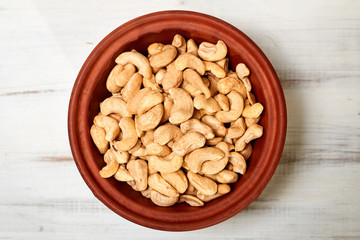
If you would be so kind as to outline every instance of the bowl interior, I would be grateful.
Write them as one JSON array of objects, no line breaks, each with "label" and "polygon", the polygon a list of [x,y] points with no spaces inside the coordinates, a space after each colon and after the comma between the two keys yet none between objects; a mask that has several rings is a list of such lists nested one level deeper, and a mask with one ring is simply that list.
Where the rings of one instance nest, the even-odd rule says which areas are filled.
[{"label": "bowl interior", "polygon": [[[79,75],[73,93],[77,101],[76,116],[73,116],[76,127],[69,127],[70,139],[72,130],[80,144],[72,144],[72,152],[78,152],[82,159],[74,154],[74,158],[81,173],[87,183],[97,197],[113,210],[127,219],[153,228],[169,230],[190,230],[212,225],[230,217],[243,209],[252,201],[258,197],[274,172],[280,156],[285,136],[283,130],[286,125],[285,105],[281,89],[275,73],[267,59],[254,43],[238,30],[218,19],[201,14],[181,14],[178,12],[159,16],[149,14],[147,18],[142,17],[131,21],[112,32],[98,45],[88,58]],[[99,103],[111,95],[106,89],[105,85],[107,77],[115,64],[115,58],[122,52],[135,49],[147,56],[147,46],[154,42],[171,43],[173,36],[178,33],[188,39],[193,38],[198,44],[204,41],[216,43],[220,38],[228,45],[228,55],[233,71],[238,63],[243,62],[248,66],[251,72],[250,78],[255,96],[265,107],[260,123],[264,128],[264,136],[253,143],[253,154],[247,162],[248,166],[247,173],[231,186],[232,190],[229,194],[205,204],[202,208],[191,207],[184,203],[165,208],[157,206],[137,192],[125,183],[118,182],[114,178],[102,179],[98,172],[105,164],[101,155],[91,140],[89,132],[94,117],[99,111]],[[71,117],[69,113],[69,122]]]}]

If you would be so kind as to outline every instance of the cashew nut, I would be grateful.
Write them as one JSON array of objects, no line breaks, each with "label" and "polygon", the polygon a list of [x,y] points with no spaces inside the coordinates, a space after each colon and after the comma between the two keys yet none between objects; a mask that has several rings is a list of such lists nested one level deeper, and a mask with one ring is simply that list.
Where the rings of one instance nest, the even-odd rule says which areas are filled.
[{"label": "cashew nut", "polygon": [[224,154],[223,158],[222,159],[213,161],[213,160],[203,162],[203,163],[201,166],[201,168],[200,173],[207,174],[215,174],[219,172],[225,168],[228,162],[229,158],[229,153],[230,149],[228,144],[224,142],[221,142],[216,145],[216,148],[220,149]]},{"label": "cashew nut", "polygon": [[176,69],[181,71],[187,68],[190,68],[196,70],[201,76],[204,75],[205,71],[205,67],[203,61],[202,63],[201,59],[194,55],[189,53],[183,53],[185,54],[181,54],[175,61],[175,65]]},{"label": "cashew nut", "polygon": [[143,81],[143,85],[145,88],[149,88],[155,91],[157,91],[161,92],[161,90],[160,86],[156,83],[155,79],[155,75],[153,74],[151,74],[150,78],[145,78],[144,76]]},{"label": "cashew nut", "polygon": [[194,109],[194,110],[192,118],[197,119],[199,119],[200,120],[202,116],[206,115],[204,114],[206,113],[199,111],[201,110]]},{"label": "cashew nut", "polygon": [[211,179],[192,172],[193,171],[189,171],[187,174],[189,181],[196,189],[197,191],[202,193],[206,195],[212,195],[216,193],[217,191],[217,184],[212,180]]},{"label": "cashew nut", "polygon": [[215,112],[209,112],[204,109],[201,109],[199,110],[202,116],[206,115],[213,116],[217,113]]},{"label": "cashew nut", "polygon": [[222,140],[223,142],[223,137],[214,137],[213,139],[209,139],[206,141],[206,145],[210,146],[214,146],[221,142]]},{"label": "cashew nut", "polygon": [[144,131],[142,131],[139,125],[139,116],[137,115],[136,114],[134,118],[135,126],[136,133],[138,137],[142,137],[144,135]]},{"label": "cashew nut", "polygon": [[201,120],[203,122],[212,128],[215,134],[215,136],[219,136],[222,137],[226,135],[227,131],[227,130],[222,122],[221,122],[216,118],[214,116],[206,115],[202,117]]},{"label": "cashew nut", "polygon": [[138,189],[137,189],[135,180],[131,180],[133,181],[127,181],[126,183],[131,186],[133,190],[138,191]]},{"label": "cashew nut", "polygon": [[152,191],[151,187],[147,187],[145,190],[141,191],[142,196],[144,196],[146,198],[150,198],[151,196],[151,191]]},{"label": "cashew nut", "polygon": [[188,153],[196,149],[200,148],[204,146],[206,141],[205,137],[201,134],[197,132],[189,132],[177,139],[172,146],[172,149],[174,153],[180,156],[184,156]]},{"label": "cashew nut", "polygon": [[226,184],[220,184],[217,186],[217,190],[216,194],[212,195],[206,195],[200,192],[197,192],[197,197],[203,201],[204,202],[208,202],[212,200],[222,196],[230,192],[231,190],[230,186]]},{"label": "cashew nut", "polygon": [[162,52],[156,53],[158,54],[153,55],[149,58],[150,64],[151,67],[155,69],[159,69],[166,66],[174,60],[177,54],[177,50],[174,46],[170,45],[165,45],[161,51]]},{"label": "cashew nut", "polygon": [[166,196],[173,197],[178,197],[179,195],[179,194],[162,176],[157,173],[150,175],[148,179],[148,183],[151,188]]},{"label": "cashew nut", "polygon": [[139,73],[135,73],[129,80],[126,85],[121,91],[124,101],[128,102],[131,99],[140,91],[141,85],[143,81],[143,77]]},{"label": "cashew nut", "polygon": [[162,194],[154,190],[151,190],[150,195],[150,199],[151,199],[153,203],[159,206],[166,207],[174,205],[178,200],[180,198],[176,197],[169,197]]},{"label": "cashew nut", "polygon": [[148,174],[150,175],[154,174],[158,172],[153,166],[153,164],[152,166],[149,160],[148,163]]},{"label": "cashew nut", "polygon": [[93,124],[90,130],[90,134],[92,138],[94,143],[98,149],[101,154],[103,154],[107,151],[109,147],[109,143],[105,138],[106,133],[104,129]]},{"label": "cashew nut", "polygon": [[99,172],[100,176],[103,178],[108,178],[114,175],[118,169],[119,165],[119,164],[116,160],[112,154],[112,153],[109,148],[105,154],[104,156],[104,160],[106,164],[106,166],[102,168]]},{"label": "cashew nut", "polygon": [[261,103],[255,103],[255,104],[247,106],[245,106],[245,107],[242,114],[244,118],[258,118],[261,114],[264,108],[263,107]]},{"label": "cashew nut", "polygon": [[247,92],[247,99],[244,100],[246,101],[250,104],[247,105],[251,105],[251,106],[255,104],[256,103],[256,99],[254,95],[250,92]]},{"label": "cashew nut", "polygon": [[139,191],[137,188],[135,180],[131,180],[133,181],[127,181],[127,184],[131,186],[133,190],[138,191]]},{"label": "cashew nut", "polygon": [[184,159],[182,167],[183,168],[186,170],[186,174],[188,170],[189,172],[190,170],[190,169],[187,163],[187,160],[189,156],[189,154],[188,154],[184,156]]},{"label": "cashew nut", "polygon": [[[224,168],[231,171],[233,171],[233,165],[232,164],[228,162],[227,166]],[[216,180],[216,179],[215,178],[215,180]]]},{"label": "cashew nut", "polygon": [[204,204],[204,202],[203,202],[198,198],[194,196],[190,195],[181,195],[178,202],[181,203],[181,202],[185,202],[191,206],[197,207],[205,205]]},{"label": "cashew nut", "polygon": [[[206,147],[198,149],[197,149],[191,152],[186,159],[186,162],[191,172],[197,173],[200,172],[202,164],[206,161],[218,161],[224,158],[225,154],[223,151],[217,148],[213,147]],[[224,168],[226,165],[225,163]]]},{"label": "cashew nut", "polygon": [[249,101],[250,105],[254,105],[256,103],[256,99],[254,95],[250,92],[248,90],[247,94],[247,98]]},{"label": "cashew nut", "polygon": [[240,81],[234,78],[230,77],[227,77],[220,79],[217,84],[217,89],[220,93],[224,94],[228,94],[230,91],[234,90],[240,93],[243,98],[245,99],[247,94],[246,91],[244,84]]},{"label": "cashew nut", "polygon": [[213,180],[213,181],[217,181],[216,178],[217,174],[203,174],[203,176],[207,177]]},{"label": "cashew nut", "polygon": [[194,107],[199,110],[203,109],[208,113],[214,113],[220,111],[221,109],[217,101],[213,98],[212,97],[208,98],[207,98],[203,95],[199,95],[194,98]]},{"label": "cashew nut", "polygon": [[246,170],[246,162],[244,158],[240,153],[236,152],[230,152],[229,159],[229,164],[230,162],[233,166],[233,170],[232,171],[239,173],[243,175],[245,174]]},{"label": "cashew nut", "polygon": [[162,157],[168,156],[171,152],[170,148],[169,147],[165,145],[161,145],[157,143],[153,142],[151,143],[149,143],[146,147],[146,151],[145,149],[146,155],[150,155]]},{"label": "cashew nut", "polygon": [[154,133],[154,141],[159,144],[161,145],[165,145],[166,144],[172,140],[176,140],[175,141],[183,135],[182,131],[178,127],[171,124],[166,124],[157,128]]},{"label": "cashew nut", "polygon": [[207,80],[208,78],[210,84],[209,85],[209,89],[211,93],[211,96],[215,96],[218,92],[217,88],[217,84],[220,79],[215,76],[211,74],[210,73],[207,77]]},{"label": "cashew nut", "polygon": [[107,98],[101,103],[100,104],[100,110],[103,115],[108,115],[112,113],[116,113],[120,115],[122,117],[131,117],[131,113],[128,111],[126,105],[128,104],[121,99],[122,98],[117,96],[113,96],[108,98]]},{"label": "cashew nut", "polygon": [[182,81],[181,88],[183,89],[190,94],[191,97],[194,97],[202,94],[202,92],[198,89],[188,82],[186,81]]},{"label": "cashew nut", "polygon": [[250,107],[251,105],[249,99],[245,99],[244,104],[244,109],[246,107]]},{"label": "cashew nut", "polygon": [[193,39],[189,39],[187,42],[187,53],[193,54],[194,56],[198,56],[198,46],[194,40]]},{"label": "cashew nut", "polygon": [[229,69],[229,59],[227,58],[225,58],[216,62],[220,67],[222,67],[223,70],[224,68],[225,73],[228,73]]},{"label": "cashew nut", "polygon": [[227,53],[227,47],[225,43],[223,41],[219,40],[216,45],[208,42],[202,42],[199,46],[198,54],[200,57],[201,58],[206,61],[217,61],[221,60],[226,57]]},{"label": "cashew nut", "polygon": [[128,82],[132,75],[133,76],[135,74],[136,70],[135,66],[132,64],[126,64],[123,69],[118,75],[116,78],[116,85],[118,85],[120,87],[124,87]]},{"label": "cashew nut", "polygon": [[119,151],[114,145],[112,141],[110,144],[111,145],[110,149],[111,149],[113,155],[119,164],[127,163],[129,159],[129,153],[125,151]]},{"label": "cashew nut", "polygon": [[187,195],[191,195],[196,196],[197,192],[196,188],[189,182],[188,185],[188,187],[185,193]]},{"label": "cashew nut", "polygon": [[242,78],[241,80],[243,83],[245,87],[247,92],[250,92],[252,90],[252,86],[249,78],[247,77]]},{"label": "cashew nut", "polygon": [[119,55],[114,61],[118,64],[125,65],[130,63],[136,66],[138,70],[139,73],[145,78],[151,78],[152,72],[152,70],[148,59],[140,53],[137,53],[139,52],[132,50],[134,51],[125,52]]},{"label": "cashew nut", "polygon": [[162,69],[161,69],[158,71],[157,72],[155,75],[155,82],[158,84],[162,84],[162,80],[163,80],[167,72],[163,67]]},{"label": "cashew nut", "polygon": [[140,103],[138,110],[138,112],[137,112],[139,116],[143,114],[155,106],[163,102],[164,98],[163,94],[159,93],[161,92],[152,91],[150,92],[144,96]]},{"label": "cashew nut", "polygon": [[239,63],[236,67],[236,73],[240,79],[244,79],[242,78],[249,76],[250,72],[250,71],[247,66],[243,63]]},{"label": "cashew nut", "polygon": [[204,61],[205,71],[208,72],[212,73],[214,75],[218,78],[224,78],[226,75],[226,73],[224,69],[219,65],[213,62]]},{"label": "cashew nut", "polygon": [[246,125],[244,119],[241,117],[235,121],[231,123],[230,128],[228,128],[227,137],[232,139],[241,137],[244,133],[246,129]]},{"label": "cashew nut", "polygon": [[227,136],[225,136],[223,140],[225,140],[223,141],[229,144],[229,145],[233,144],[233,140]]},{"label": "cashew nut", "polygon": [[147,49],[148,53],[150,56],[153,55],[157,54],[161,52],[164,46],[164,44],[160,43],[153,43],[149,45]]},{"label": "cashew nut", "polygon": [[177,192],[182,194],[183,193],[187,190],[188,186],[188,181],[185,175],[182,170],[177,170],[179,171],[169,173],[165,173],[161,172],[161,176],[176,189]]},{"label": "cashew nut", "polygon": [[142,146],[141,146],[137,148],[134,148],[131,154],[132,154],[132,156],[136,157],[135,161],[137,158],[141,158],[141,159],[145,158],[146,161],[146,154],[147,156],[146,149],[146,148]]},{"label": "cashew nut", "polygon": [[173,107],[171,108],[170,119],[169,117],[169,122],[173,124],[179,124],[189,119],[193,114],[193,104],[192,100],[190,96],[187,92],[182,89],[178,88],[170,88],[169,91],[170,97],[173,99],[174,103]]},{"label": "cashew nut", "polygon": [[176,46],[179,55],[185,53],[186,51],[187,44],[185,38],[179,34],[176,34],[173,39],[172,44],[175,48]]},{"label": "cashew nut", "polygon": [[214,96],[215,101],[216,100],[223,111],[228,111],[230,110],[229,106],[229,102],[228,98],[224,95],[222,94],[218,94]]},{"label": "cashew nut", "polygon": [[120,131],[118,123],[116,120],[110,117],[105,115],[100,114],[94,117],[94,124],[98,126],[99,127],[104,129],[106,133],[105,138],[109,142],[113,140],[118,136]]},{"label": "cashew nut", "polygon": [[[129,150],[128,149],[129,154],[130,154],[132,155],[130,159],[131,160],[134,158],[131,158],[135,156],[132,154],[142,148],[142,145],[140,140],[138,140],[134,146]],[[136,157],[135,159],[137,159]]]},{"label": "cashew nut", "polygon": [[205,86],[208,87],[210,86],[210,82],[208,78],[207,77],[203,77],[203,75],[201,78]]},{"label": "cashew nut", "polygon": [[231,70],[229,70],[226,76],[226,77],[230,77],[236,79],[237,80],[241,80],[237,77],[239,76],[236,74],[237,73]]},{"label": "cashew nut", "polygon": [[131,157],[135,157],[135,161],[138,157],[139,158],[143,159],[146,155],[146,149],[145,147],[141,145],[140,141],[137,142],[140,144],[136,144],[130,151],[129,149],[129,153],[131,150]]},{"label": "cashew nut", "polygon": [[107,79],[106,83],[106,87],[108,91],[112,93],[116,93],[120,91],[121,89],[121,87],[116,84],[116,80],[118,77],[120,73],[123,69],[123,66],[121,65],[116,65],[111,71]]},{"label": "cashew nut", "polygon": [[206,139],[211,139],[215,137],[215,136],[212,130],[209,126],[202,122],[197,119],[190,119],[180,124],[180,128],[182,132],[184,134],[189,131],[193,131],[198,132],[205,136]]},{"label": "cashew nut", "polygon": [[148,132],[147,130],[141,138],[141,141],[142,143],[145,147],[151,143],[154,142],[154,130],[149,130]]},{"label": "cashew nut", "polygon": [[174,144],[174,140],[170,140],[172,141],[169,141],[166,145],[171,148],[172,148],[173,144]]},{"label": "cashew nut", "polygon": [[[134,97],[127,102],[126,108],[130,114],[136,114],[139,108],[141,102],[144,97],[152,91],[150,88],[143,88],[139,90]],[[128,116],[130,117],[132,115]]]},{"label": "cashew nut", "polygon": [[127,164],[127,168],[130,174],[134,179],[136,183],[136,187],[138,191],[142,191],[146,189],[147,188],[148,180],[148,169],[146,161],[142,160],[130,160]]},{"label": "cashew nut", "polygon": [[252,153],[252,146],[249,142],[244,149],[245,150],[240,151],[240,154],[245,158],[243,159],[248,160],[250,157]]},{"label": "cashew nut", "polygon": [[241,115],[243,111],[244,107],[244,100],[240,94],[236,91],[231,91],[227,96],[229,100],[230,104],[230,110],[228,111],[221,111],[217,112],[215,116],[220,122],[227,123],[232,122],[239,118]]},{"label": "cashew nut", "polygon": [[247,128],[248,127],[254,124],[257,124],[260,120],[261,117],[260,116],[256,118],[245,118],[245,122]]},{"label": "cashew nut", "polygon": [[209,88],[205,86],[205,85],[200,75],[195,71],[191,69],[186,69],[183,73],[184,82],[185,81],[189,83],[193,86],[198,89],[203,93],[207,99],[211,97],[211,94]]},{"label": "cashew nut", "polygon": [[167,96],[169,95],[164,94],[164,103],[163,101],[164,108],[164,112],[161,120],[160,123],[164,123],[168,121],[170,117],[171,110],[172,108],[174,103],[172,99]]},{"label": "cashew nut", "polygon": [[242,136],[236,141],[235,146],[235,150],[237,151],[243,151],[246,145],[247,144],[253,140],[258,138],[262,136],[263,134],[263,127],[257,124],[255,124],[248,127],[248,128]]},{"label": "cashew nut", "polygon": [[116,141],[114,144],[115,148],[119,151],[127,151],[134,147],[138,141],[138,137],[135,128],[135,121],[130,118],[125,117],[123,118],[122,118],[119,124],[120,127],[122,132],[123,132],[123,136],[121,141]]},{"label": "cashew nut", "polygon": [[181,85],[183,73],[182,71],[176,69],[175,64],[175,62],[171,62],[166,68],[166,73],[164,77],[161,82],[162,85],[165,92],[168,92],[169,89],[174,87],[178,87]]},{"label": "cashew nut", "polygon": [[169,173],[174,172],[180,169],[183,163],[183,157],[178,155],[173,152],[168,155],[164,157],[153,156],[149,156],[148,160],[149,166],[150,167],[155,170],[164,173]]},{"label": "cashew nut", "polygon": [[224,183],[228,184],[237,182],[237,181],[239,177],[234,171],[227,170],[223,170],[218,173],[217,173],[216,177],[216,181],[220,183]]},{"label": "cashew nut", "polygon": [[133,181],[134,179],[130,174],[128,170],[127,170],[123,164],[121,164],[118,169],[114,176],[114,177],[116,180],[125,182],[129,181]]},{"label": "cashew nut", "polygon": [[145,113],[139,116],[138,120],[139,126],[142,131],[146,131],[154,129],[159,124],[163,114],[164,109],[162,104],[158,104],[152,108]]},{"label": "cashew nut", "polygon": [[116,113],[112,113],[107,116],[114,118],[118,123],[122,118],[122,116],[120,114]]},{"label": "cashew nut", "polygon": [[138,151],[132,154],[134,155],[137,154],[141,154],[137,156],[155,155],[154,156],[164,157],[170,154],[171,152],[169,147],[160,145],[159,144],[154,142],[154,130],[149,130],[151,131],[146,131],[143,137],[141,137],[141,141],[146,148],[145,148],[138,152]]}]

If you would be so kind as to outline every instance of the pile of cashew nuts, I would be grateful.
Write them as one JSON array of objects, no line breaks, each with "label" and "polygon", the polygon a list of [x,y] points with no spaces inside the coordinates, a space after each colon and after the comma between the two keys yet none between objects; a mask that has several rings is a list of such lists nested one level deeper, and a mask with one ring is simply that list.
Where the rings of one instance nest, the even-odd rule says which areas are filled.
[{"label": "pile of cashew nuts", "polygon": [[251,93],[252,87],[249,77],[250,71],[244,63],[239,63],[236,68],[236,72],[230,70],[226,44],[220,40],[215,44],[203,42],[198,46],[193,39],[185,40],[183,36],[176,34],[171,44],[154,43],[148,46],[148,58],[135,50],[121,53],[115,60],[116,64],[109,75],[105,86],[113,95],[100,103],[100,113],[95,117],[90,132],[93,141],[103,157],[106,164],[99,172],[102,178],[114,177],[118,181],[124,182],[159,206],[170,206],[183,201],[192,206],[200,206],[231,191],[230,184],[237,182],[240,174],[245,174],[248,159],[252,153],[251,141],[262,136],[264,128],[258,124],[263,108],[262,104],[257,102],[255,96]]}]

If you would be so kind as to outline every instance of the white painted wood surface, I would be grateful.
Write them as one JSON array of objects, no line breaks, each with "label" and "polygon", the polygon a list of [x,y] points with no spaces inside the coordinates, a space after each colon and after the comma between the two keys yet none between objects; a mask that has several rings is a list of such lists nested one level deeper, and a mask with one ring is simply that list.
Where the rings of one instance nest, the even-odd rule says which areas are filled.
[{"label": "white painted wood surface", "polygon": [[[225,1],[201,1],[179,0],[133,1],[111,0],[104,1],[84,0],[79,1],[1,0],[0,5],[0,162],[0,239],[220,239],[258,238],[263,239],[360,239],[360,19],[360,1]],[[147,13],[167,9],[181,9],[199,11],[221,18],[242,30],[260,46],[273,64],[280,78],[286,97],[288,113],[288,130],[286,144],[280,164],[274,176],[262,195],[245,210],[225,222],[206,229],[182,233],[162,232],[141,227],[126,220],[113,213],[94,197],[83,181],[72,159],[67,134],[67,110],[70,93],[79,69],[90,52],[101,39],[116,27],[133,18]]]}]

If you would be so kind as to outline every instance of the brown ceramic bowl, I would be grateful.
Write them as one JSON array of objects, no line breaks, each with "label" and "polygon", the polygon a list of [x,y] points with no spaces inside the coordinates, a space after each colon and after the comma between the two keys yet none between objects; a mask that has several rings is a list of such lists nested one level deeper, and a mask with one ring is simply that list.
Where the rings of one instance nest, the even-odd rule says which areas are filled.
[{"label": "brown ceramic bowl", "polygon": [[[208,15],[185,11],[163,11],[141,16],[122,25],[108,35],[97,45],[85,62],[74,85],[69,106],[68,127],[71,148],[77,166],[83,178],[96,197],[112,210],[123,217],[133,222],[150,228],[173,231],[182,231],[199,229],[219,223],[237,214],[258,197],[270,180],[278,164],[284,144],[286,132],[286,108],[283,92],[277,76],[272,66],[262,51],[243,33],[231,25],[221,20]],[[100,177],[99,171],[104,165],[102,157],[91,140],[89,132],[94,117],[99,111],[99,103],[110,95],[105,86],[106,79],[115,64],[114,60],[121,52],[135,49],[145,54],[148,45],[154,42],[171,43],[173,37],[177,32],[188,39],[193,38],[198,43],[204,41],[215,42],[220,39],[226,43],[229,49],[228,53],[232,69],[240,62],[245,62],[251,71],[251,80],[256,97],[265,107],[260,123],[264,128],[264,136],[253,143],[254,151],[248,163],[247,173],[236,183],[232,186],[232,190],[229,194],[205,204],[205,207],[191,207],[184,203],[169,207],[158,207],[126,184],[118,182],[114,178],[104,179]]]}]

